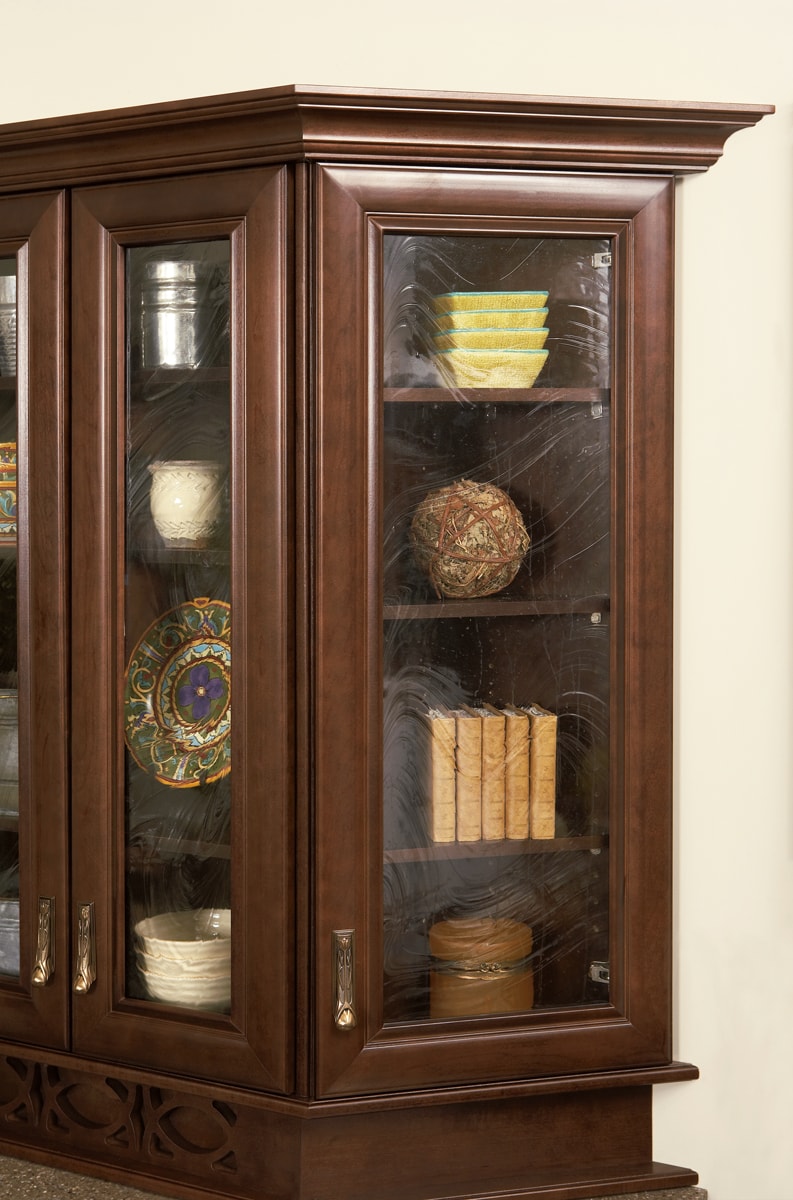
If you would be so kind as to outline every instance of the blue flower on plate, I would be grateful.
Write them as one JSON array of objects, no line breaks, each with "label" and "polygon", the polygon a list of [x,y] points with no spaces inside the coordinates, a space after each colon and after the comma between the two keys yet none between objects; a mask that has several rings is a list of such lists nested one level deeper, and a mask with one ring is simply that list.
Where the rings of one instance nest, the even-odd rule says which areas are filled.
[{"label": "blue flower on plate", "polygon": [[199,663],[191,669],[189,676],[189,683],[184,684],[178,689],[177,700],[180,707],[185,708],[192,706],[192,721],[198,721],[203,720],[209,715],[212,701],[220,698],[224,695],[225,687],[223,680],[217,677],[210,677],[209,667],[204,663]]}]

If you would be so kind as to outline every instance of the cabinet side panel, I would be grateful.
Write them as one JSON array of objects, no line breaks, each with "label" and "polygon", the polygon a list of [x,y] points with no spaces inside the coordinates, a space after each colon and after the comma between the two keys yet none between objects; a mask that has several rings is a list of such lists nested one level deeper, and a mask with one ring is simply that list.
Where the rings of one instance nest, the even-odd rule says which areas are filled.
[{"label": "cabinet side panel", "polygon": [[624,561],[618,565],[625,578],[624,694],[625,896],[624,960],[614,970],[625,971],[627,1015],[639,1025],[648,1045],[667,1061],[671,1054],[672,709],[673,594],[672,589],[673,492],[673,220],[674,186],[671,181],[637,216],[633,228],[634,266],[631,273],[630,308],[630,371],[626,376],[625,438]]}]

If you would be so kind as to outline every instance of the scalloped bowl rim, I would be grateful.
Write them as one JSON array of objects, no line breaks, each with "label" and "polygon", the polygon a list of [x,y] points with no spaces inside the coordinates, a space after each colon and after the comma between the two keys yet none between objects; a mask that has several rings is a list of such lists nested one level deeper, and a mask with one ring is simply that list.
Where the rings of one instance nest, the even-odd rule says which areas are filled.
[{"label": "scalloped bowl rim", "polygon": [[528,307],[524,308],[496,308],[466,309],[462,310],[458,309],[436,310],[434,314],[436,317],[465,314],[497,313],[501,315],[505,314],[530,313],[534,315],[542,314],[547,315],[549,311],[547,307]]},{"label": "scalloped bowl rim", "polygon": [[161,950],[162,943],[145,941],[138,953],[143,954],[152,960],[168,964],[194,963],[199,960],[218,960],[230,955],[231,937],[220,937],[187,943],[179,943],[179,947],[190,946],[190,953],[168,952],[168,948]]},{"label": "scalloped bowl rim", "polygon": [[226,981],[223,987],[217,986],[208,986],[189,988],[185,988],[164,979],[154,978],[147,982],[147,989],[153,998],[169,1002],[191,1006],[203,1006],[213,1007],[219,1005],[225,1005],[231,998],[230,982]]},{"label": "scalloped bowl rim", "polygon": [[171,978],[181,977],[185,979],[208,978],[216,978],[230,972],[230,941],[226,953],[220,956],[203,957],[195,960],[178,960],[152,955],[143,951],[138,951],[137,961],[140,971],[146,975],[165,976]]},{"label": "scalloped bowl rim", "polygon": [[230,980],[230,967],[227,962],[224,968],[216,971],[206,971],[201,974],[191,972],[165,971],[159,971],[138,962],[138,969],[144,978],[156,981],[162,981],[168,986],[200,987],[206,985],[219,985]]},{"label": "scalloped bowl rim", "polygon": [[[158,956],[158,949],[165,957],[192,958],[202,954],[213,954],[212,947],[216,946],[216,954],[228,945],[231,934],[231,909],[206,909],[186,910],[156,914],[141,920],[135,925],[135,932],[147,953]],[[214,932],[209,924],[214,914],[221,927]],[[190,926],[192,920],[192,937]]]}]

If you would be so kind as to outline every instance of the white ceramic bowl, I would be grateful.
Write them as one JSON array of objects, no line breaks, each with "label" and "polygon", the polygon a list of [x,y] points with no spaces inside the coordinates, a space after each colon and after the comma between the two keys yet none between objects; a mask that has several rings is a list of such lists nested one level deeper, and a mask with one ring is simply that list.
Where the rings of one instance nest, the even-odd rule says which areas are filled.
[{"label": "white ceramic bowl", "polygon": [[139,950],[137,956],[140,969],[148,975],[162,975],[175,979],[180,978],[188,981],[192,979],[214,979],[229,974],[230,966],[230,943],[227,943],[229,951],[222,957],[191,962],[170,959],[162,956],[153,956]]},{"label": "white ceramic bowl", "polygon": [[166,974],[151,973],[141,969],[141,974],[150,996],[155,999],[188,1006],[214,1009],[226,1007],[230,1004],[231,989],[229,973],[212,978],[200,978],[172,977]]},{"label": "white ceramic bowl", "polygon": [[140,921],[135,927],[135,932],[140,940],[140,950],[152,960],[162,960],[170,969],[176,964],[207,966],[228,960],[230,951],[231,913],[229,909],[207,909],[160,913]]}]

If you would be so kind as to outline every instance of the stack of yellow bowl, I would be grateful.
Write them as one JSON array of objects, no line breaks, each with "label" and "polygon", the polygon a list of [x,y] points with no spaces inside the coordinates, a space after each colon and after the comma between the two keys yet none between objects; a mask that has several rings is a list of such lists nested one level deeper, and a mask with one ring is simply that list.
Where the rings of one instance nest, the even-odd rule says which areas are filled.
[{"label": "stack of yellow bowl", "polygon": [[544,348],[549,331],[546,326],[548,291],[471,291],[443,293],[432,298],[435,327],[433,356],[443,378],[452,386],[464,388],[529,388],[534,384],[548,357],[548,350]]}]

